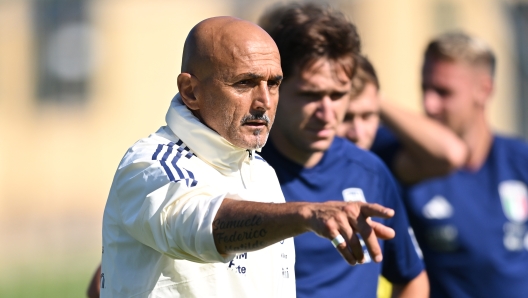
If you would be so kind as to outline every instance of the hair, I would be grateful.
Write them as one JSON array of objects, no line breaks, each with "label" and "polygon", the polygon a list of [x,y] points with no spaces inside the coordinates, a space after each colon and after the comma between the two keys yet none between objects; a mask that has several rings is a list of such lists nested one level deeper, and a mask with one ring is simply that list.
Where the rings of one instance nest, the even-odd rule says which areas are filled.
[{"label": "hair", "polygon": [[375,70],[373,66],[365,56],[359,55],[356,58],[356,71],[352,83],[352,97],[355,97],[362,93],[368,83],[372,84],[376,87],[376,91],[380,89],[379,81]]},{"label": "hair", "polygon": [[342,65],[351,79],[354,73],[355,56],[360,53],[360,39],[355,26],[341,13],[326,6],[313,3],[289,3],[291,4],[273,6],[260,17],[259,24],[273,39],[277,45],[281,56],[281,65],[285,79],[286,79],[301,67],[306,67],[319,58],[327,58]]},{"label": "hair", "polygon": [[441,35],[431,41],[427,47],[424,58],[427,60],[431,58],[436,59],[452,61],[460,61],[465,62],[473,66],[485,66],[489,71],[492,78],[494,75],[496,64],[496,59],[494,54],[490,47],[481,39],[471,36],[462,32],[449,32]]}]

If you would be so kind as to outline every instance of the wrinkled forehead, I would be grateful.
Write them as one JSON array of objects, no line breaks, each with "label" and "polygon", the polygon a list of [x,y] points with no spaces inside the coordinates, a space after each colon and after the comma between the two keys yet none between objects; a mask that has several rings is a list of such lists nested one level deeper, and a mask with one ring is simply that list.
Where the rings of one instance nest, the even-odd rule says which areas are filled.
[{"label": "wrinkled forehead", "polygon": [[280,56],[275,44],[270,40],[260,38],[250,37],[245,38],[241,37],[229,38],[223,39],[217,44],[218,46],[213,53],[213,62],[218,67],[231,69],[240,67],[249,68],[265,65],[274,68],[278,67],[280,72]]}]

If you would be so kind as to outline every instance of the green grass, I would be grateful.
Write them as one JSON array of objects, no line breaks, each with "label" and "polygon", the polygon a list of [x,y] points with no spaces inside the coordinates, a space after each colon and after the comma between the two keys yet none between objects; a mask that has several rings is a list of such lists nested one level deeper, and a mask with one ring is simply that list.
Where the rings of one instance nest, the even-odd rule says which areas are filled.
[{"label": "green grass", "polygon": [[11,298],[48,297],[86,297],[85,293],[88,282],[86,276],[80,275],[71,275],[65,274],[61,276],[55,275],[52,277],[37,277],[29,275],[27,279],[21,279],[3,286],[0,291],[0,297]]},{"label": "green grass", "polygon": [[99,262],[98,257],[93,254],[75,257],[71,256],[57,256],[30,262],[26,261],[10,262],[7,268],[3,265],[0,269],[0,297],[5,298],[33,298],[62,297],[69,298],[86,297],[86,291],[88,284],[95,269]]}]

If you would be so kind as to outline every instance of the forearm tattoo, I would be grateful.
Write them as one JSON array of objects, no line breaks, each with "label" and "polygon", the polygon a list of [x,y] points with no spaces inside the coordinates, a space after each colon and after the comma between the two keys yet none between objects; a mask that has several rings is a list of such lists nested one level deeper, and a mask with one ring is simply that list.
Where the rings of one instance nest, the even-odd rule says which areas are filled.
[{"label": "forearm tattoo", "polygon": [[229,220],[215,220],[213,223],[213,230],[217,243],[223,246],[226,252],[237,252],[247,250],[255,250],[265,246],[264,238],[268,233],[267,229],[262,227],[262,218],[259,216],[253,216],[252,218]]}]

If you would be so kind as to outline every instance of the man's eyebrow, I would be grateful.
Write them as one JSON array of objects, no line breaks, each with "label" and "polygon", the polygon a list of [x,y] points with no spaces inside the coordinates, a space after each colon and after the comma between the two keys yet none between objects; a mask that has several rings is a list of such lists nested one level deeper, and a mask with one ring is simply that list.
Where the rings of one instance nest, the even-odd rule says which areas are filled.
[{"label": "man's eyebrow", "polygon": [[[264,79],[265,77],[265,75],[256,73],[249,72],[247,73],[243,73],[236,76],[236,79],[242,79],[240,78],[249,79]],[[279,75],[275,75],[277,76],[273,76],[268,80],[272,80],[279,81],[283,79],[283,76]]]},{"label": "man's eyebrow", "polygon": [[[324,89],[320,89],[316,87],[308,86],[310,87],[305,87],[301,86],[298,90],[299,93],[314,94],[324,94],[328,93],[328,91]],[[344,90],[334,90],[328,94],[335,94],[344,95],[350,92],[350,90],[346,89],[347,90],[343,89]]]}]

